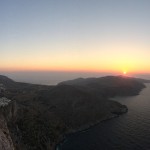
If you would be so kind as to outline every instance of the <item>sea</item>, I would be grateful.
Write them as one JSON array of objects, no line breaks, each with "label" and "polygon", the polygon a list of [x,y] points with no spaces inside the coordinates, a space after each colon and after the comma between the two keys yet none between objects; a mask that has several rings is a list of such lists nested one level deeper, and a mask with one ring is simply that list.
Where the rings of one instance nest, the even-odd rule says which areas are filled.
[{"label": "sea", "polygon": [[150,83],[146,83],[146,88],[142,90],[140,94],[136,96],[124,97],[117,97],[112,99],[126,105],[128,108],[128,112],[116,118],[102,122],[95,126],[83,132],[79,132],[75,134],[68,135],[65,140],[58,148],[60,150],[150,150]]}]

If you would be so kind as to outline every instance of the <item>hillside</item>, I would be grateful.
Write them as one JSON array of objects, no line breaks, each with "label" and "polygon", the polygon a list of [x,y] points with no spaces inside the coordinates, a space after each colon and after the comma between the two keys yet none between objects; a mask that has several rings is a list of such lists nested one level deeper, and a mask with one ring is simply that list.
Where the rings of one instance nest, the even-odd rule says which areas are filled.
[{"label": "hillside", "polygon": [[59,83],[58,85],[69,85],[88,88],[93,91],[94,91],[98,94],[104,95],[108,97],[117,96],[122,96],[137,95],[141,90],[141,89],[145,87],[145,86],[143,83],[147,81],[148,83],[148,80],[146,80],[134,78],[123,76],[105,76],[107,77],[93,78],[79,78],[74,80],[70,80]]},{"label": "hillside", "polygon": [[1,96],[6,97],[16,104],[15,110],[17,112],[13,120],[9,120],[8,125],[8,131],[9,129],[11,139],[16,150],[53,150],[58,142],[63,139],[63,135],[85,129],[103,120],[109,119],[117,116],[123,113],[127,112],[127,107],[117,102],[109,100],[110,97],[120,95],[120,96],[133,95],[137,94],[145,87],[143,83],[132,78],[125,78],[120,76],[114,77],[115,76],[110,76],[99,78],[94,78],[84,79],[82,78],[70,81],[66,81],[61,83],[56,86],[48,86],[28,84],[15,82],[8,78],[3,76],[0,76],[1,91]]}]

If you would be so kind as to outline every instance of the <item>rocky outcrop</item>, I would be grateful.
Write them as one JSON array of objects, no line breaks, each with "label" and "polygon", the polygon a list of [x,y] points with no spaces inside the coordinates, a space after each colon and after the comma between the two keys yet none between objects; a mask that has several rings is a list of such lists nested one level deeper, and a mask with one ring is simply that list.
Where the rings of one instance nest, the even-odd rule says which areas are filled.
[{"label": "rocky outcrop", "polygon": [[1,114],[0,117],[0,149],[3,150],[14,150],[14,146],[11,138],[10,133],[8,128],[7,123],[5,119]]},{"label": "rocky outcrop", "polygon": [[8,124],[9,124],[9,123],[13,118],[16,114],[16,106],[15,102],[12,101],[4,97],[0,98],[0,150],[14,150],[15,148],[12,140],[11,135]]}]

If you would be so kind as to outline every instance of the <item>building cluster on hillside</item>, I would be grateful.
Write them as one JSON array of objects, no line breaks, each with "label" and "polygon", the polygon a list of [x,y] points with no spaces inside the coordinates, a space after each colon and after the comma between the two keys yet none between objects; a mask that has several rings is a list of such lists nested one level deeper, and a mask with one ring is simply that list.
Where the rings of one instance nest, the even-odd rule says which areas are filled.
[{"label": "building cluster on hillside", "polygon": [[6,98],[7,97],[3,97],[1,98],[0,99],[0,107],[3,107],[8,105],[8,104],[12,101]]}]

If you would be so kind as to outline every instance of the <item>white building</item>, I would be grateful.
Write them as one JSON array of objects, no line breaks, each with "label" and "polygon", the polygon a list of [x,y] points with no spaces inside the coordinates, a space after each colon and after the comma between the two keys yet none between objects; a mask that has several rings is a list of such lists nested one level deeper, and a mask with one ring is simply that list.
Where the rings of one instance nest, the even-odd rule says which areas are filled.
[{"label": "white building", "polygon": [[1,98],[0,99],[0,107],[3,107],[8,105],[8,104],[12,101],[4,97],[3,97]]}]

